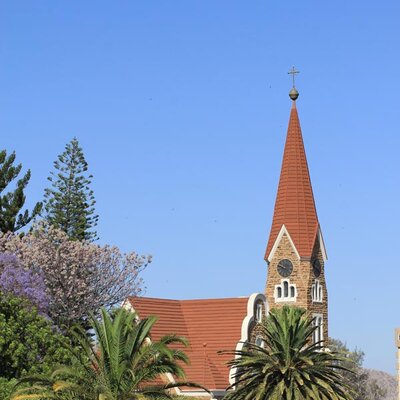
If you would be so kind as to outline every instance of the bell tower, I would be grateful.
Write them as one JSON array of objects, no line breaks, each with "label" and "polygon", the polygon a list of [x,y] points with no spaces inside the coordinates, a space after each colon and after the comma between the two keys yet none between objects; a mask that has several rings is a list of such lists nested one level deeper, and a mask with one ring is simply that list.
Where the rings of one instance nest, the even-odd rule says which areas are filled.
[{"label": "bell tower", "polygon": [[328,339],[328,296],[325,279],[325,264],[327,257],[317,214],[302,135],[296,104],[299,94],[294,83],[294,75],[299,72],[293,68],[289,73],[293,75],[293,87],[289,93],[292,103],[280,176],[269,239],[266,248],[265,259],[268,265],[268,270],[266,288],[266,296],[270,308],[279,307],[286,304],[305,308],[318,327],[314,333],[314,342]]}]

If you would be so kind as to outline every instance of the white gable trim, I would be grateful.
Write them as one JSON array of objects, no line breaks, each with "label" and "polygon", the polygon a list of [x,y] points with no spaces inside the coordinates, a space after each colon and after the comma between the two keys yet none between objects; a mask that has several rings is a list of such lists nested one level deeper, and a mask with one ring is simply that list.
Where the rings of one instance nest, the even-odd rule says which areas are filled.
[{"label": "white gable trim", "polygon": [[[241,333],[241,337],[239,342],[237,343],[235,351],[239,351],[243,349],[244,344],[249,341],[249,328],[252,322],[256,320],[255,310],[255,306],[258,301],[263,302],[265,311],[265,316],[267,316],[269,312],[269,307],[265,295],[261,293],[254,293],[248,298],[247,309],[247,314],[242,323]],[[234,374],[235,375],[237,368],[231,368],[229,372],[229,382],[231,386],[235,384]],[[238,358],[239,356],[235,354],[235,358]]]},{"label": "white gable trim", "polygon": [[319,227],[318,232],[318,237],[320,245],[320,247],[322,255],[324,262],[328,261],[326,260],[328,259],[326,250],[325,245],[323,238],[321,229]]},{"label": "white gable trim", "polygon": [[128,311],[135,312],[135,311],[131,303],[128,298],[126,299],[122,302],[122,303],[120,307],[126,309]]},{"label": "white gable trim", "polygon": [[269,263],[272,259],[284,234],[286,234],[299,260],[300,256],[294,243],[289,233],[284,224],[283,224],[281,228],[273,246],[267,258],[267,260]]}]

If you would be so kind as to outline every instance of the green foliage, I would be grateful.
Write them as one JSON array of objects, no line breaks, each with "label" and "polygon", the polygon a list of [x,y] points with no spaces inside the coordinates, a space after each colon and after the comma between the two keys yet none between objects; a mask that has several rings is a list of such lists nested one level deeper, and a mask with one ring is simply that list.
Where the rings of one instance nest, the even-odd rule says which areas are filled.
[{"label": "green foliage", "polygon": [[16,157],[15,152],[8,156],[6,150],[4,150],[0,152],[0,232],[6,233],[9,232],[15,232],[30,223],[30,222],[41,210],[42,204],[37,202],[31,214],[28,210],[21,212],[21,210],[25,203],[26,198],[24,192],[25,189],[29,182],[31,175],[30,170],[27,171],[24,176],[15,182],[16,186],[14,191],[3,193],[10,183],[14,181],[18,176],[23,166],[20,164],[13,166]]},{"label": "green foliage", "polygon": [[14,379],[8,380],[8,379],[0,377],[0,400],[9,400],[15,386],[18,380]]},{"label": "green foliage", "polygon": [[339,340],[333,339],[329,339],[329,345],[330,349],[343,355],[341,363],[346,369],[338,371],[341,376],[341,380],[351,387],[354,393],[354,400],[381,400],[385,398],[386,394],[386,390],[380,386],[376,379],[371,379],[367,371],[362,368],[364,357],[364,353],[357,348],[351,352],[344,343]]},{"label": "green foliage", "polygon": [[338,365],[341,359],[339,355],[333,352],[324,351],[322,343],[310,344],[314,330],[313,321],[307,318],[305,310],[293,307],[285,306],[279,309],[273,309],[263,324],[264,347],[248,344],[240,351],[232,352],[237,357],[228,364],[236,369],[235,378],[235,390],[228,392],[225,399],[234,400],[296,400],[300,399],[321,400],[352,400],[351,391],[340,379],[338,370],[344,367]]},{"label": "green foliage", "polygon": [[3,295],[0,291],[0,376],[7,379],[18,378],[26,374],[48,372],[54,363],[60,363],[70,361],[70,356],[67,350],[59,345],[62,343],[66,344],[67,340],[59,334],[54,332],[49,321],[44,317],[38,314],[37,309],[29,304],[26,300],[8,295]]},{"label": "green foliage", "polygon": [[45,189],[45,218],[50,224],[66,233],[72,240],[85,240],[92,241],[97,239],[97,233],[91,229],[97,225],[99,215],[95,215],[95,201],[93,192],[90,188],[91,180],[92,176],[87,174],[88,166],[81,148],[77,139],[73,138],[70,143],[66,144],[65,150],[54,163],[54,170],[48,179],[53,187]]},{"label": "green foliage", "polygon": [[[74,340],[80,344],[81,351],[71,350],[74,356],[74,365],[55,369],[52,373],[45,376],[36,376],[23,379],[19,383],[30,383],[29,387],[17,390],[13,397],[14,400],[22,400],[32,398],[57,398],[61,396],[83,400],[88,399],[118,400],[139,399],[168,399],[172,397],[166,390],[170,388],[183,385],[182,382],[158,386],[154,386],[154,382],[161,374],[170,373],[179,378],[184,378],[184,372],[182,367],[178,362],[187,364],[188,360],[184,352],[176,348],[176,344],[185,346],[186,342],[183,338],[172,335],[163,337],[158,343],[149,341],[151,329],[156,321],[155,317],[146,318],[138,322],[135,314],[123,309],[119,309],[110,315],[102,308],[101,315],[101,320],[91,319],[94,334],[98,341],[94,343],[81,328],[76,328],[73,332]],[[183,382],[187,386],[198,386],[191,383]]]}]

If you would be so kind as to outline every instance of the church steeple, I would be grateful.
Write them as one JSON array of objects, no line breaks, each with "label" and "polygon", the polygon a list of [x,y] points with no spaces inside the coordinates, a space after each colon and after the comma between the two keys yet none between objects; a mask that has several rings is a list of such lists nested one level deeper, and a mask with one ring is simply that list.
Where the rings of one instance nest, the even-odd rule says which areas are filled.
[{"label": "church steeple", "polygon": [[277,195],[271,229],[264,259],[269,260],[271,251],[283,226],[286,228],[301,258],[302,257],[311,257],[316,238],[319,231],[319,226],[305,150],[302,135],[296,104],[296,100],[299,94],[294,86],[289,95],[293,99],[288,128]]},{"label": "church steeple", "polygon": [[[268,271],[266,287],[266,296],[270,309],[287,304],[305,308],[318,328],[314,331],[313,342],[322,340],[326,341],[328,337],[328,297],[325,276],[325,269],[326,253],[319,225],[307,161],[296,104],[299,94],[293,83],[293,87],[289,94],[292,103],[278,188],[269,239],[266,248],[265,258],[268,263]],[[293,68],[290,73],[294,75],[297,71]]]}]

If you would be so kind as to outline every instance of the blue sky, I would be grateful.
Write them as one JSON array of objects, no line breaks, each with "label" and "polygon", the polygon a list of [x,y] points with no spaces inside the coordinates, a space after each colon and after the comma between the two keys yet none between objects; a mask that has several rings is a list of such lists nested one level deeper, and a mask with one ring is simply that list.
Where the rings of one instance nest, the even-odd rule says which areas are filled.
[{"label": "blue sky", "polygon": [[143,275],[149,297],[194,298],[239,296],[265,290],[266,266],[263,258],[271,221],[290,107],[288,92],[292,84],[287,72],[294,64],[301,72],[296,82],[300,93],[298,106],[318,210],[329,258],[326,268],[329,294],[330,335],[366,351],[365,366],[395,373],[394,328],[400,325],[398,299],[400,274],[399,249],[399,204],[400,138],[398,124],[400,2],[301,1],[117,1],[2,1],[0,5],[0,116],[1,148],[15,150],[19,161],[32,170],[32,179],[27,193],[29,206],[42,197],[52,163],[74,135],[80,140],[90,166],[100,220],[98,231],[102,242],[153,255],[154,261]]}]

